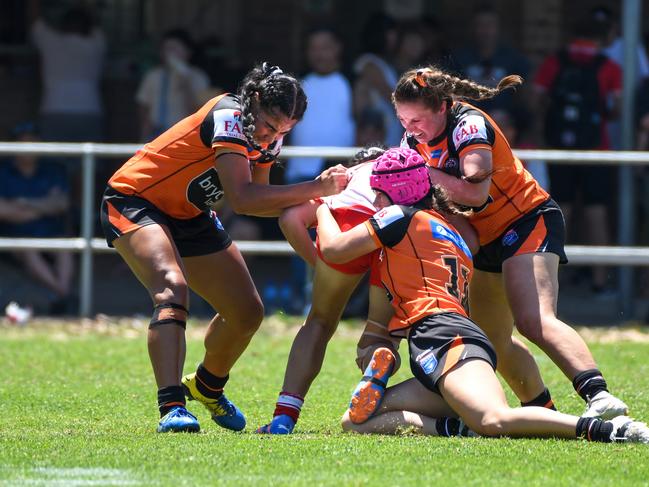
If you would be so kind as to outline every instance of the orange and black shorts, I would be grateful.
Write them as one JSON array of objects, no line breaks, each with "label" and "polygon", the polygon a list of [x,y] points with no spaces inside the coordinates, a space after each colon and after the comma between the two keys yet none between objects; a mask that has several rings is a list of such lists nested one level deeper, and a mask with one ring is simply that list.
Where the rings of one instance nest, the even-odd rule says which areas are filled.
[{"label": "orange and black shorts", "polygon": [[225,249],[231,245],[232,241],[229,235],[220,222],[215,212],[203,213],[191,219],[178,219],[168,216],[147,200],[136,196],[119,193],[109,186],[104,193],[101,205],[101,223],[108,246],[113,248],[113,241],[124,234],[134,231],[141,227],[154,224],[163,225],[168,228],[181,257],[190,257],[211,254]]},{"label": "orange and black shorts", "polygon": [[565,223],[561,209],[555,201],[549,199],[514,222],[495,240],[485,245],[481,246],[479,252],[474,257],[474,268],[483,271],[497,273],[502,272],[502,263],[509,258],[518,255],[533,253],[553,253],[559,256],[561,264],[566,264],[568,260],[564,250],[565,238]]},{"label": "orange and black shorts", "polygon": [[425,317],[413,324],[409,331],[408,342],[410,357],[410,367],[415,378],[425,387],[433,392],[440,393],[437,385],[438,381],[457,364],[468,359],[480,359],[488,362],[495,371],[497,360],[495,350],[484,332],[470,319],[458,313],[440,313]]},{"label": "orange and black shorts", "polygon": [[[337,264],[326,261],[320,249],[319,241],[316,237],[316,246],[318,257],[329,267],[342,273],[354,275],[363,274],[370,270],[369,284],[379,287],[383,287],[380,275],[380,250],[376,250],[368,254],[356,258],[348,262],[341,264]],[[342,232],[347,231],[354,227],[367,221],[372,215],[346,208],[332,210],[332,215],[338,224]]]}]

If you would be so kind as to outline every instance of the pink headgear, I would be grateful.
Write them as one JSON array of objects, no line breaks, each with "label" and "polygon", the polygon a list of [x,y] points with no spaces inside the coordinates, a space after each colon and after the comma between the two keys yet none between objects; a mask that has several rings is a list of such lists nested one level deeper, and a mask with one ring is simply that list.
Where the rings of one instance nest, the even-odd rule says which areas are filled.
[{"label": "pink headgear", "polygon": [[411,205],[423,199],[430,191],[431,183],[426,163],[422,157],[414,150],[407,148],[393,148],[386,151],[374,161],[370,178],[370,185],[372,189],[381,191],[389,197],[393,204]]}]

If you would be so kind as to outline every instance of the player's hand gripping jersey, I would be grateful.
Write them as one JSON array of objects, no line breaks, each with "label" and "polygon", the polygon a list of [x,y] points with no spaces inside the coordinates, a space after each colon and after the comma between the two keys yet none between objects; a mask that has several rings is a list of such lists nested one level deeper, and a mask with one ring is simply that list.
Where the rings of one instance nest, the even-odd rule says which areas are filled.
[{"label": "player's hand gripping jersey", "polygon": [[468,300],[468,286],[473,269],[471,252],[457,230],[433,210],[422,210],[407,206],[394,205],[382,209],[365,223],[376,244],[382,248],[381,263],[381,279],[389,294],[396,313],[389,325],[390,334],[404,335],[412,324],[424,317],[434,314],[452,312],[467,316]]},{"label": "player's hand gripping jersey", "polygon": [[487,149],[492,152],[493,170],[488,200],[468,218],[478,233],[480,244],[484,245],[494,240],[513,222],[540,204],[549,199],[549,195],[540,186],[524,167],[520,160],[514,156],[507,140],[494,122],[486,113],[464,102],[455,102],[449,111],[446,130],[436,138],[426,144],[420,143],[412,136],[406,133],[401,145],[417,150],[430,166],[457,177],[461,177],[460,158],[466,152],[478,149]]},{"label": "player's hand gripping jersey", "polygon": [[281,148],[282,138],[265,148],[273,157],[264,156],[252,148],[243,132],[240,107],[237,97],[231,94],[224,94],[210,100],[194,114],[182,120],[141,149],[117,171],[109,181],[111,187],[123,194],[138,196],[147,200],[169,216],[181,219],[193,218],[202,212],[210,210],[224,195],[215,165],[215,157],[229,153],[242,154],[247,160],[242,163],[253,165],[272,165]]},{"label": "player's hand gripping jersey", "polygon": [[362,163],[347,170],[348,183],[345,189],[341,192],[337,194],[321,198],[321,201],[326,204],[334,212],[343,212],[351,211],[364,214],[372,215],[377,211],[373,204],[375,195],[369,184],[370,177],[372,170],[372,161]]}]

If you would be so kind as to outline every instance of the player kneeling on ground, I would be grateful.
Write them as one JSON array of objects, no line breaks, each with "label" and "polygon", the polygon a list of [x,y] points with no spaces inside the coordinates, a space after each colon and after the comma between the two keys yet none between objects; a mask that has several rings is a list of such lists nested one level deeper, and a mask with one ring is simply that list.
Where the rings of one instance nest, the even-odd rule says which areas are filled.
[{"label": "player kneeling on ground", "polygon": [[[383,407],[367,421],[360,424],[353,423],[356,405],[343,416],[343,429],[361,432],[395,432],[401,427],[413,426],[421,432],[433,434],[439,431],[432,418],[449,415],[454,411],[476,434],[488,436],[584,438],[590,441],[623,441],[649,443],[649,427],[623,415],[608,421],[594,418],[582,418],[539,407],[509,408],[501,385],[495,374],[496,354],[486,335],[466,315],[467,291],[473,268],[471,252],[455,228],[439,212],[453,213],[454,209],[440,188],[432,186],[423,158],[411,149],[391,149],[374,162],[370,185],[376,192],[375,206],[380,210],[366,222],[342,233],[328,207],[322,204],[317,211],[320,246],[325,258],[333,262],[345,262],[378,249],[382,250],[380,266],[381,280],[389,292],[395,315],[388,326],[392,336],[406,336],[410,354],[410,365],[415,378],[388,390],[383,400]],[[375,353],[376,370],[384,370],[380,363],[391,358],[379,348]],[[468,433],[460,422],[451,426]],[[418,414],[407,413],[419,406]],[[358,400],[358,407],[363,407],[366,401]]]}]

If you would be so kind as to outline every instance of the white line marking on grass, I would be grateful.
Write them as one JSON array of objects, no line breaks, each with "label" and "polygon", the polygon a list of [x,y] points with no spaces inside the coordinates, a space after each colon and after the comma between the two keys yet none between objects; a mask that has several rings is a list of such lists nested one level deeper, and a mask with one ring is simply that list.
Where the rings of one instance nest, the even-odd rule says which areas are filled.
[{"label": "white line marking on grass", "polygon": [[73,487],[90,486],[124,486],[141,485],[142,482],[132,477],[132,472],[127,470],[104,468],[44,468],[34,468],[22,476],[12,480],[12,485],[44,486],[48,487],[55,486],[69,486]]}]

